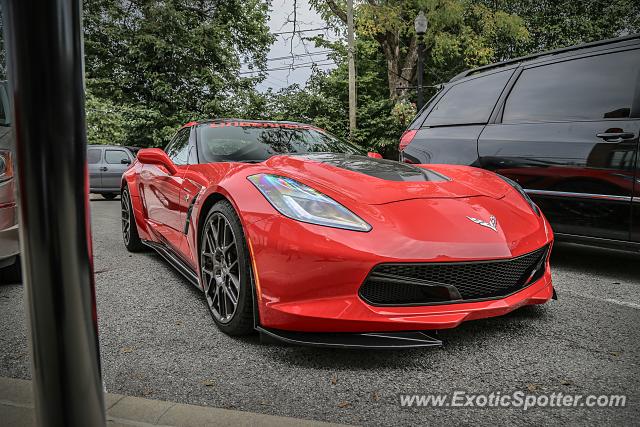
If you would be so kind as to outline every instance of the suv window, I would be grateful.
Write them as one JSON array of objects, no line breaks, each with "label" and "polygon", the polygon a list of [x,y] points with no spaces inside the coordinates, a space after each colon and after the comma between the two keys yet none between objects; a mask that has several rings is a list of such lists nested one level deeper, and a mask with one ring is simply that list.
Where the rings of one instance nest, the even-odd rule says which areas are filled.
[{"label": "suv window", "polygon": [[184,165],[188,164],[189,146],[190,128],[185,128],[180,130],[171,143],[167,146],[166,151],[167,154],[176,165]]},{"label": "suv window", "polygon": [[523,70],[506,102],[503,115],[503,123],[526,122],[596,120],[626,118],[630,117],[636,82],[640,68],[640,50],[633,50],[583,58]]},{"label": "suv window", "polygon": [[94,148],[96,149],[88,149],[87,160],[89,164],[95,164],[100,163],[101,157],[101,151],[103,151],[99,148]]},{"label": "suv window", "polygon": [[450,88],[438,102],[425,121],[422,126],[433,126],[463,124],[486,124],[500,94],[514,70],[510,69],[483,76],[456,84]]},{"label": "suv window", "polygon": [[129,157],[124,150],[114,150],[107,149],[105,152],[105,159],[106,163],[113,164],[122,164],[122,160],[130,161]]}]

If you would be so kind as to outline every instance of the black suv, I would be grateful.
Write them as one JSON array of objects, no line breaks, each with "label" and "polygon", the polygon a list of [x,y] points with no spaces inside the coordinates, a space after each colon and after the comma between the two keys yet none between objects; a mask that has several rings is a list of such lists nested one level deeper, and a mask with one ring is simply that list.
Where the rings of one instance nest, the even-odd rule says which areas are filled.
[{"label": "black suv", "polygon": [[409,163],[442,163],[470,165],[491,170],[516,181],[529,193],[549,219],[558,238],[608,246],[640,249],[640,163],[638,151],[640,124],[640,35],[633,35],[534,55],[466,71],[453,78],[421,110],[400,141],[400,160]]}]

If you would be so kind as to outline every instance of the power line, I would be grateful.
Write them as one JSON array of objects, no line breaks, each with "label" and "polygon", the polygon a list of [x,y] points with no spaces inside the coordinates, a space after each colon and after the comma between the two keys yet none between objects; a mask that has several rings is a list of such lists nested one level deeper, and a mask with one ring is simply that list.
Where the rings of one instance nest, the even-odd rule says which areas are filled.
[{"label": "power line", "polygon": [[243,75],[262,72],[266,72],[286,70],[294,70],[300,68],[309,68],[315,66],[333,65],[336,63],[330,59],[325,59],[318,62],[312,61],[314,62],[301,63],[299,64],[280,67],[262,70],[259,70],[240,72],[239,75]]},{"label": "power line", "polygon": [[[266,72],[279,70],[286,69],[292,69],[303,68],[306,66],[321,65],[336,64],[332,59],[323,59],[319,61],[304,62],[297,64],[289,64],[280,66],[273,68],[262,70],[253,70],[240,72],[239,74],[247,74],[258,73],[263,71]],[[322,64],[322,62],[327,62],[327,64]]]},{"label": "power line", "polygon": [[[267,62],[280,60],[293,59],[300,57],[311,56],[322,55],[326,55],[333,52],[333,50],[323,50],[325,51],[320,51],[289,55],[278,57],[266,58]],[[252,63],[246,62],[248,63],[242,63],[239,65],[250,65],[254,63]]]},{"label": "power line", "polygon": [[282,32],[270,33],[273,35],[277,35],[290,34],[306,32],[319,31],[328,30],[326,29],[331,29],[331,27],[318,27],[320,28],[305,29],[301,30],[287,31]]},{"label": "power line", "polygon": [[306,53],[290,55],[279,57],[267,58],[266,61],[270,61],[281,60],[292,58],[307,56],[324,55],[328,54],[333,52],[333,50],[326,50],[324,51],[319,51]]}]

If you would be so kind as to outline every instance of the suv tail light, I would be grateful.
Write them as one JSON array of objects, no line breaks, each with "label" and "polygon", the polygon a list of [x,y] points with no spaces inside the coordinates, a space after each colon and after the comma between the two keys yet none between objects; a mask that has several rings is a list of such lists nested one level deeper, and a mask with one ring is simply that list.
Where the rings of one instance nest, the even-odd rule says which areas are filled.
[{"label": "suv tail light", "polygon": [[404,132],[400,140],[399,146],[399,150],[402,151],[411,143],[417,132],[417,130],[413,129],[415,130],[408,130]]},{"label": "suv tail light", "polygon": [[5,181],[13,177],[13,169],[11,157],[11,152],[7,150],[0,150],[0,182]]}]

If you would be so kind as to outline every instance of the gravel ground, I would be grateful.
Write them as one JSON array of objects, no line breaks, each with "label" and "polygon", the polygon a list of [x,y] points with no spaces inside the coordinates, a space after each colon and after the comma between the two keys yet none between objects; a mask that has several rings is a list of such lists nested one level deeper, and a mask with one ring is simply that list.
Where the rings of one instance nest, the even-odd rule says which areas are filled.
[{"label": "gravel ground", "polygon": [[[215,328],[200,293],[153,252],[131,255],[123,248],[119,231],[119,201],[91,201],[93,225],[99,324],[104,379],[109,392],[178,402],[345,423],[375,425],[452,424],[634,424],[640,414],[639,367],[640,255],[557,244],[553,256],[553,274],[560,299],[540,308],[524,308],[501,318],[470,322],[438,336],[445,341],[444,348],[392,352],[344,351],[262,345],[256,336],[241,339],[226,337]],[[461,408],[453,409],[399,408],[397,393],[443,393],[456,390],[478,393],[524,391],[528,393],[627,394],[627,407],[598,409],[574,408],[535,408],[524,412],[517,409]],[[29,360],[21,285],[0,286],[0,376],[29,378]]]}]

